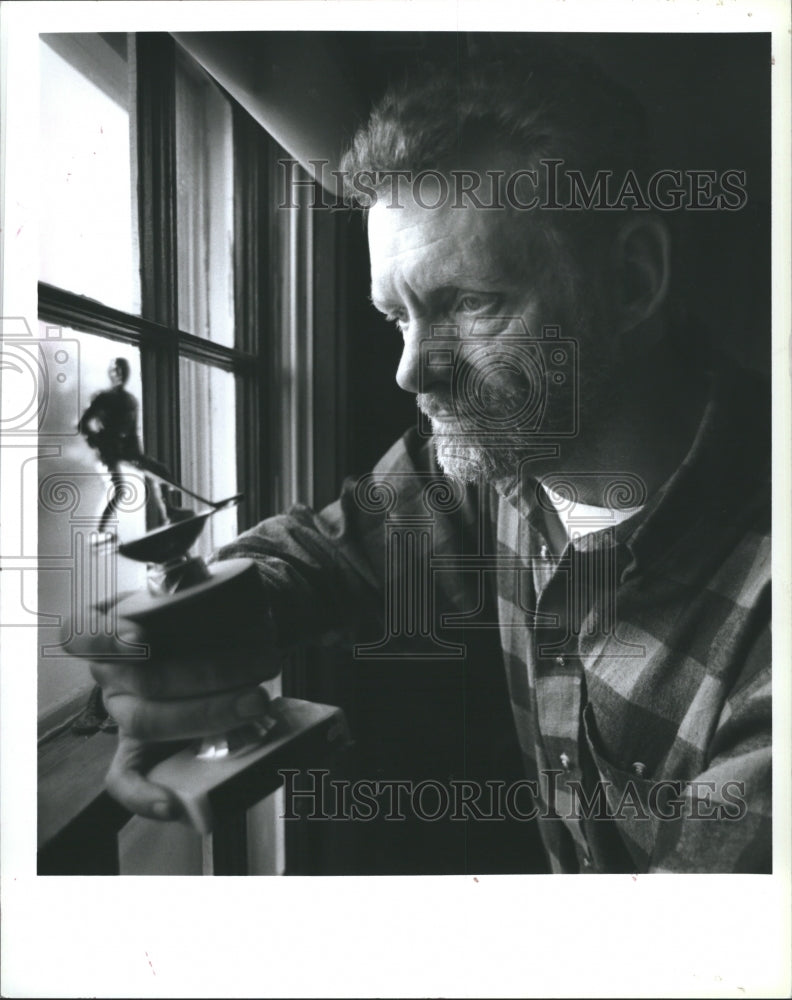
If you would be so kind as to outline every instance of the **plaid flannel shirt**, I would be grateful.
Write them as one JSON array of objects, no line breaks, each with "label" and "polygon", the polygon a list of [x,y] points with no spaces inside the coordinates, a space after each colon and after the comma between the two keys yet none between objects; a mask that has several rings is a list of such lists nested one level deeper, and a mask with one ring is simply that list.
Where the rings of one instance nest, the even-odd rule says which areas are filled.
[{"label": "plaid flannel shirt", "polygon": [[[369,476],[345,484],[340,499],[318,514],[301,505],[256,527],[220,552],[222,558],[244,555],[256,559],[269,591],[273,618],[284,645],[344,629],[359,639],[358,656],[463,656],[466,629],[498,628],[526,780],[551,867],[555,872],[762,872],[771,868],[770,494],[769,391],[762,381],[727,364],[713,376],[709,400],[692,447],[677,471],[631,518],[578,536],[570,510],[571,539],[559,554],[548,544],[548,515],[527,463],[510,494],[501,496],[485,483],[463,487],[438,472],[430,443],[413,431],[398,441]],[[634,505],[641,487],[630,474],[616,473],[610,480],[613,507]],[[552,477],[555,490],[563,492],[562,477]]]}]

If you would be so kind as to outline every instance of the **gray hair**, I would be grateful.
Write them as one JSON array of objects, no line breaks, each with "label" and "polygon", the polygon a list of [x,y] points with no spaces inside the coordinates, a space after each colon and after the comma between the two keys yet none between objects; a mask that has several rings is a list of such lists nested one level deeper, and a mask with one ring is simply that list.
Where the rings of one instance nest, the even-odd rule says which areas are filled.
[{"label": "gray hair", "polygon": [[[644,111],[636,98],[587,61],[542,43],[517,38],[456,59],[414,67],[376,103],[367,122],[356,133],[341,163],[347,199],[365,211],[373,202],[362,197],[353,178],[409,170],[414,176],[424,171],[448,172],[482,166],[482,157],[504,155],[524,169],[535,169],[541,160],[557,159],[588,178],[604,168],[618,177],[630,169],[640,176],[648,167],[648,146]],[[544,243],[545,259],[558,278],[560,270],[580,272],[583,259],[605,261],[593,250],[609,240],[624,217],[624,211],[532,211],[532,234]],[[380,196],[386,185],[374,182],[372,186]]]}]

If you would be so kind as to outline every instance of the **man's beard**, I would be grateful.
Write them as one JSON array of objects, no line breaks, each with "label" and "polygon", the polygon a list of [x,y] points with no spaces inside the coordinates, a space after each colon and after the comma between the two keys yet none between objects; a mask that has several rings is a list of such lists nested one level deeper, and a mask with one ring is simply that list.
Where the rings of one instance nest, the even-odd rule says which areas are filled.
[{"label": "man's beard", "polygon": [[[536,451],[525,433],[511,433],[507,430],[497,433],[487,431],[486,422],[481,419],[481,406],[472,411],[459,400],[454,400],[450,392],[422,394],[417,397],[418,408],[431,420],[434,447],[438,463],[443,472],[464,482],[474,482],[482,478],[496,485],[510,482],[516,477],[522,463]],[[503,389],[489,392],[485,413],[508,424],[503,418],[519,409],[519,403],[515,408],[515,389]]]},{"label": "man's beard", "polygon": [[[556,385],[542,368],[543,389],[538,388],[536,370],[531,377],[516,369],[501,380],[479,380],[477,394],[471,399],[447,385],[417,396],[418,407],[431,421],[437,462],[445,473],[466,482],[483,480],[503,493],[511,489],[527,461],[539,472],[550,458],[555,466],[570,446],[570,438],[594,433],[618,389],[620,376],[617,355],[607,345],[610,338],[602,336],[605,313],[596,293],[586,296],[570,293],[565,307],[555,314],[566,313],[566,322],[560,327],[562,339],[575,338],[577,367],[563,385]],[[547,359],[551,342],[540,347],[537,339],[534,349]],[[455,385],[473,385],[476,379],[456,378]],[[585,378],[581,378],[579,366],[582,358]],[[496,352],[499,344],[495,339],[492,346]],[[569,434],[572,427],[578,428],[575,434]]]}]

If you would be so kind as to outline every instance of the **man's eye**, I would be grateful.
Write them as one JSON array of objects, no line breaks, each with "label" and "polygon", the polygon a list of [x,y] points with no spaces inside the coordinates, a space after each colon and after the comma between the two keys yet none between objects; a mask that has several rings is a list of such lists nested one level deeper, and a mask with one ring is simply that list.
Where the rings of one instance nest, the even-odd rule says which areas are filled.
[{"label": "man's eye", "polygon": [[492,307],[497,300],[497,296],[493,294],[475,293],[465,293],[458,298],[457,303],[457,310],[468,313],[477,313]]}]

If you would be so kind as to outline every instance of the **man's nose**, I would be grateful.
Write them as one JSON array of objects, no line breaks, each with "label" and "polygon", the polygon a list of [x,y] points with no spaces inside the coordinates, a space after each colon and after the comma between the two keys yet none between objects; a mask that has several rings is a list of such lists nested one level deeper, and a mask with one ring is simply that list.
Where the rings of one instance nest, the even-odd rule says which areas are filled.
[{"label": "man's nose", "polygon": [[403,331],[404,345],[396,376],[397,384],[404,390],[415,394],[432,391],[435,386],[449,384],[451,375],[451,367],[445,356],[450,352],[436,349],[431,341],[431,332],[428,326],[415,318]]}]

